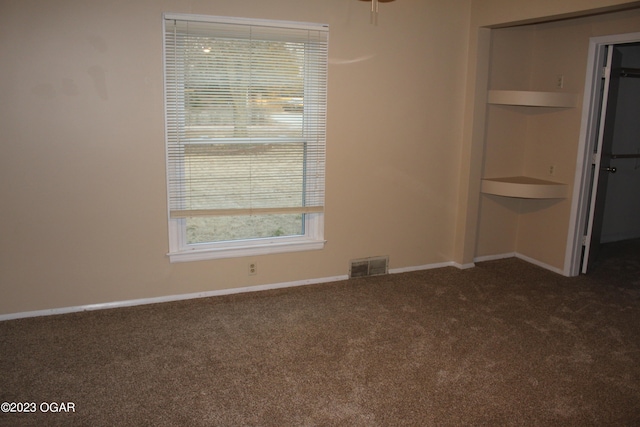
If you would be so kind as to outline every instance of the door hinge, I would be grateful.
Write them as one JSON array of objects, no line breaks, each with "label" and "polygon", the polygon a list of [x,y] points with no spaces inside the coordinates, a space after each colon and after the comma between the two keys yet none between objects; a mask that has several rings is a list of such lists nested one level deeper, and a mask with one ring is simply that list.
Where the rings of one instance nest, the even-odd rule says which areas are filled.
[{"label": "door hinge", "polygon": [[601,78],[604,79],[608,78],[610,74],[610,67],[608,66],[604,66],[602,69],[602,73]]},{"label": "door hinge", "polygon": [[582,246],[586,246],[587,242],[587,237],[588,237],[587,235],[583,235],[582,238]]}]

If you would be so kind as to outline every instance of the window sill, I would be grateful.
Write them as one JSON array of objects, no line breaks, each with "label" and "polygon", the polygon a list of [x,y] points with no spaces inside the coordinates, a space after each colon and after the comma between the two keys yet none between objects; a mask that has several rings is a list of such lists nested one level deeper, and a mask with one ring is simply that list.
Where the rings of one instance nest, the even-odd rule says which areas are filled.
[{"label": "window sill", "polygon": [[263,243],[234,246],[229,246],[213,248],[209,247],[204,248],[196,246],[186,250],[172,252],[168,254],[171,263],[208,260],[262,255],[323,249],[326,241],[322,240],[303,239],[294,241],[271,241]]}]

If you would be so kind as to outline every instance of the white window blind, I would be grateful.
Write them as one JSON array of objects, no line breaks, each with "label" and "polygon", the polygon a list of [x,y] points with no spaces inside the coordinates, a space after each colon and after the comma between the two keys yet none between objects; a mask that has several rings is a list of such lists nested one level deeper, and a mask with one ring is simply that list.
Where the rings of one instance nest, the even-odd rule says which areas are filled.
[{"label": "white window blind", "polygon": [[226,215],[303,214],[322,212],[324,207],[326,94],[328,31],[321,25],[255,21],[165,15],[165,87],[169,201],[170,218]]}]

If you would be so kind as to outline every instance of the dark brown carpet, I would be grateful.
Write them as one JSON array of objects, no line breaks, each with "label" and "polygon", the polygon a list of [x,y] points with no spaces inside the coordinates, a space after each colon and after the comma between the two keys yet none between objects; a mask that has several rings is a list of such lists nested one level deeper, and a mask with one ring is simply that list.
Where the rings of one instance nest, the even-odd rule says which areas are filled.
[{"label": "dark brown carpet", "polygon": [[[26,414],[0,413],[0,425],[165,426],[384,426],[533,425],[537,426],[640,425],[640,288],[637,275],[617,282],[598,275],[566,278],[516,259],[482,263],[470,270],[447,268],[272,291],[145,306],[0,322],[0,402],[36,402],[39,411]],[[41,413],[40,402],[73,402],[76,413]]]}]

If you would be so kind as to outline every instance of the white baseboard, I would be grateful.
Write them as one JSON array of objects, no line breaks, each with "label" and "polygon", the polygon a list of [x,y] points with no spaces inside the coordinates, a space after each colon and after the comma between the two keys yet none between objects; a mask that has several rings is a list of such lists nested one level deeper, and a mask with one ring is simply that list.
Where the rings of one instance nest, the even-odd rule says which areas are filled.
[{"label": "white baseboard", "polygon": [[524,255],[517,252],[511,252],[509,253],[499,254],[483,256],[474,258],[474,262],[481,262],[497,260],[516,257],[523,260],[529,263],[536,265],[540,267],[562,275],[566,275],[563,270],[542,262],[533,258]]},{"label": "white baseboard", "polygon": [[461,270],[468,269],[475,267],[475,262],[464,264],[462,264],[456,263],[454,261],[453,266]]},{"label": "white baseboard", "polygon": [[556,273],[561,275],[565,275],[563,269],[558,268],[542,262],[524,255],[517,253],[516,252],[516,257],[545,269]]},{"label": "white baseboard", "polygon": [[[112,308],[131,307],[142,305],[211,297],[249,292],[254,292],[324,283],[335,282],[349,279],[348,275],[325,277],[317,279],[300,280],[292,282],[277,283],[265,285],[249,286],[241,288],[224,289],[213,291],[190,293],[192,294],[170,295],[160,297],[110,302],[99,304],[91,304],[72,307],[53,308],[46,310],[27,311],[19,313],[0,314],[0,321],[20,319],[31,317],[51,316],[59,314],[76,313],[84,311],[103,310]],[[505,254],[487,255],[475,258],[473,263],[461,264],[452,261],[408,267],[394,268],[389,269],[389,273],[393,274],[447,267],[455,267],[461,270],[475,267],[475,263],[515,257],[559,274],[563,274],[562,270],[516,252],[510,252]]]},{"label": "white baseboard", "polygon": [[0,315],[0,321],[13,320],[22,318],[37,317],[71,313],[106,309],[128,307],[150,304],[169,302],[234,294],[267,290],[309,285],[345,280],[349,279],[347,275],[338,276],[273,284],[227,289],[194,293],[148,298],[78,306],[14,313]]},{"label": "white baseboard", "polygon": [[474,258],[474,263],[481,262],[492,261],[497,260],[516,257],[516,252],[512,252],[508,253],[498,254],[482,256]]},{"label": "white baseboard", "polygon": [[425,270],[440,268],[452,266],[457,266],[457,264],[453,262],[443,262],[441,263],[436,263],[424,265],[389,269],[389,274],[393,274],[418,271]]},{"label": "white baseboard", "polygon": [[[268,290],[317,284],[348,280],[348,274],[330,277],[304,280],[280,283],[202,292],[149,298],[138,299],[60,308],[14,313],[0,315],[0,321],[64,314],[87,311],[127,307],[192,299]],[[448,267],[455,267],[459,269],[473,268],[476,262],[481,262],[516,257],[549,270],[562,274],[561,270],[517,253],[508,253],[495,255],[478,257],[474,259],[474,263],[460,264],[453,261],[401,268],[389,269],[389,273],[393,274]]]},{"label": "white baseboard", "polygon": [[[106,309],[127,307],[192,299],[259,291],[301,286],[347,280],[349,275],[341,275],[337,276],[280,283],[219,290],[186,294],[164,296],[160,297],[138,299],[69,307],[14,313],[0,315],[0,321],[13,320],[22,318],[37,317]],[[443,262],[418,266],[390,269],[388,273],[392,274],[433,269],[452,266],[461,269],[472,268],[474,264],[466,264],[462,265],[454,262]]]}]

